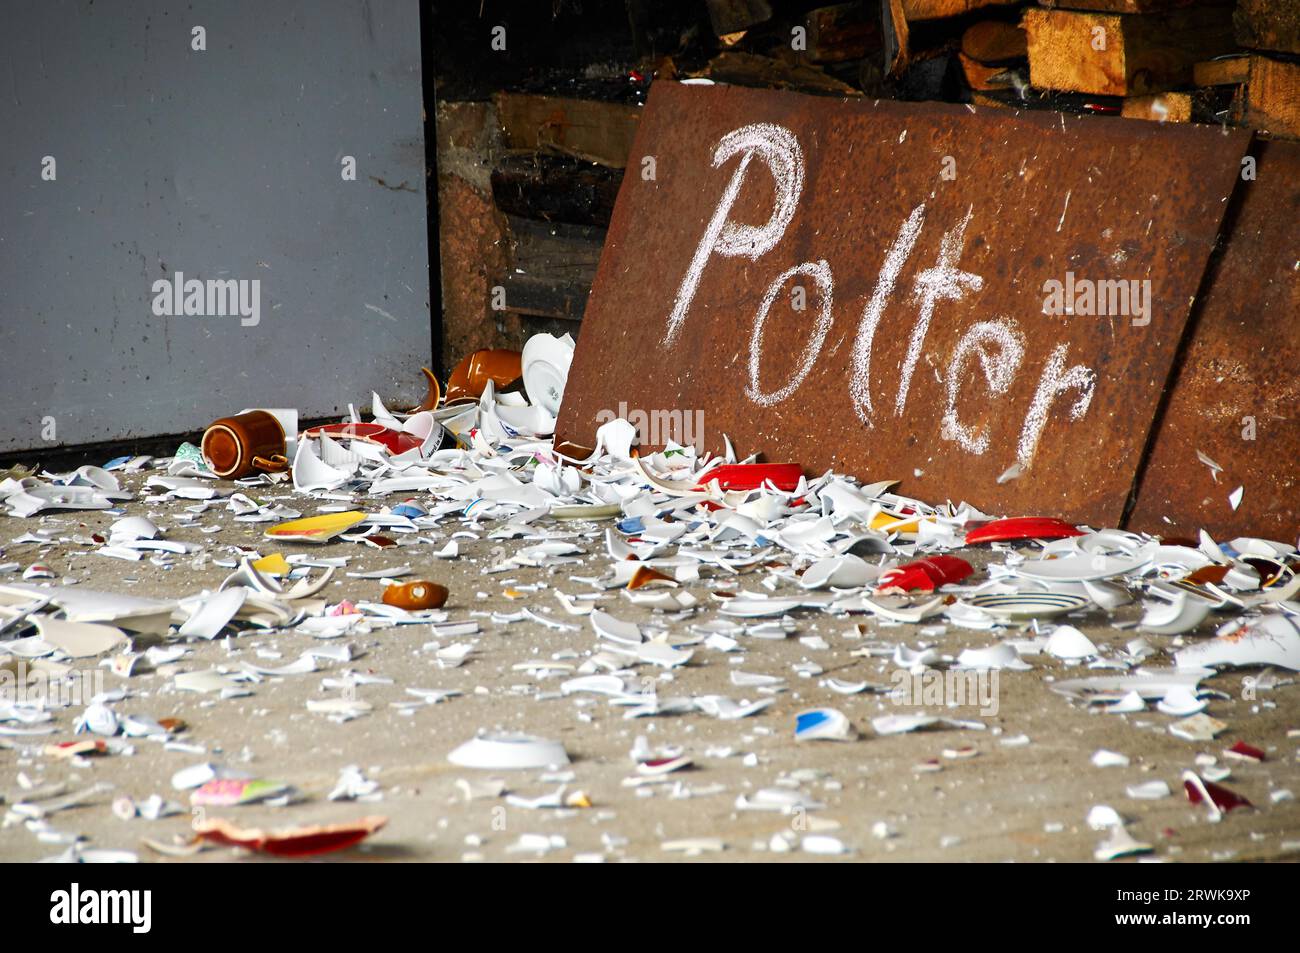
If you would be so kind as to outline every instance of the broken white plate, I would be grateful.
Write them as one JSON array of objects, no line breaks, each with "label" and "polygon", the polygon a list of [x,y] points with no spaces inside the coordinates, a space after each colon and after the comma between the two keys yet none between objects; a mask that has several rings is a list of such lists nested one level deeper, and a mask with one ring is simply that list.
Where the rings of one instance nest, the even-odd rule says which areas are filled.
[{"label": "broken white plate", "polygon": [[599,636],[621,644],[638,645],[643,641],[643,636],[638,626],[634,623],[618,619],[601,610],[593,610],[589,617],[593,628]]},{"label": "broken white plate", "polygon": [[121,542],[137,540],[152,540],[157,538],[160,532],[159,528],[147,518],[139,516],[132,516],[116,520],[110,527],[110,537],[115,542]]},{"label": "broken white plate", "polygon": [[1091,762],[1094,766],[1099,768],[1116,767],[1127,767],[1130,763],[1130,759],[1123,754],[1106,749],[1100,749],[1095,752],[1091,758]]},{"label": "broken white plate", "polygon": [[1015,574],[1039,580],[1087,581],[1105,579],[1133,572],[1145,566],[1150,560],[1150,552],[1140,551],[1136,554],[1120,556],[1086,554],[1053,559],[1027,560],[1014,568]]},{"label": "broken white plate", "polygon": [[644,662],[668,668],[677,667],[685,664],[693,657],[693,652],[688,650],[679,650],[660,642],[648,641],[637,645],[635,651],[638,660]]},{"label": "broken white plate", "polygon": [[[899,597],[883,596],[869,597],[864,595],[857,597],[863,610],[892,621],[906,623],[918,623],[929,617],[943,613],[945,606],[945,597],[937,596],[924,602],[913,604],[908,597]],[[842,608],[841,603],[836,602],[836,608]]]},{"label": "broken white plate", "polygon": [[1132,594],[1123,586],[1113,583],[1097,580],[1084,580],[1080,583],[1090,599],[1101,608],[1110,611],[1129,603],[1133,600]]},{"label": "broken white plate", "polygon": [[521,355],[522,374],[525,390],[531,403],[542,408],[553,417],[558,416],[575,347],[572,337],[567,333],[560,337],[544,333],[533,334],[525,343]]},{"label": "broken white plate", "polygon": [[1129,797],[1136,800],[1156,800],[1171,796],[1171,790],[1167,782],[1160,779],[1146,782],[1127,786],[1125,791]]},{"label": "broken white plate", "polygon": [[724,601],[721,607],[722,614],[746,618],[758,618],[784,615],[805,604],[803,600],[778,598],[768,599],[748,598],[737,596]]},{"label": "broken white plate", "polygon": [[177,691],[190,691],[202,694],[219,693],[241,688],[240,684],[230,677],[214,669],[200,671],[179,673],[173,677],[173,683]]},{"label": "broken white plate", "polygon": [[802,588],[809,589],[836,588],[841,589],[864,587],[880,576],[880,569],[857,556],[846,554],[841,556],[819,560],[808,567],[799,579],[799,584]]},{"label": "broken white plate", "polygon": [[1162,698],[1171,691],[1181,688],[1195,690],[1201,680],[1214,673],[1208,669],[1193,669],[1186,671],[1167,669],[1162,671],[1150,670],[1132,675],[1099,677],[1068,680],[1053,683],[1048,686],[1052,691],[1082,700],[1117,702],[1126,698],[1129,694],[1136,693],[1140,698],[1150,700]]},{"label": "broken white plate", "polygon": [[1094,643],[1077,628],[1067,625],[1056,626],[1049,636],[1045,648],[1047,653],[1057,658],[1068,660],[1075,660],[1098,656],[1098,650]]},{"label": "broken white plate", "polygon": [[984,648],[963,650],[957,658],[957,668],[981,670],[1005,669],[1021,671],[1029,670],[1033,668],[1021,658],[1015,647],[1004,642]]},{"label": "broken white plate", "polygon": [[85,658],[103,654],[127,642],[126,635],[118,628],[100,624],[66,621],[43,615],[31,616],[43,641],[73,658]]},{"label": "broken white plate", "polygon": [[1171,690],[1157,703],[1157,709],[1165,714],[1177,717],[1188,717],[1204,710],[1208,705],[1208,701],[1198,698],[1195,689],[1178,687]]},{"label": "broken white plate", "polygon": [[983,730],[986,726],[981,721],[965,719],[952,719],[929,715],[909,714],[879,716],[872,719],[871,724],[876,733],[882,735],[889,735],[912,732],[918,730],[937,727]]},{"label": "broken white plate", "polygon": [[81,486],[36,486],[10,496],[5,500],[13,516],[26,518],[46,509],[95,510],[110,509],[113,505],[113,500],[94,488]]},{"label": "broken white plate", "polygon": [[191,636],[210,640],[216,638],[242,608],[250,591],[242,586],[234,586],[211,595],[202,601],[178,631],[180,636]]},{"label": "broken white plate", "polygon": [[1158,634],[1173,635],[1185,633],[1195,628],[1207,617],[1212,607],[1209,601],[1180,591],[1168,601],[1160,600],[1149,604],[1145,614],[1139,625],[1142,630]]},{"label": "broken white plate", "polygon": [[464,767],[500,770],[535,769],[568,764],[570,761],[562,743],[522,733],[503,732],[499,733],[483,733],[458,747],[449,754],[448,759],[451,763]]},{"label": "broken white plate", "polygon": [[1090,601],[1082,596],[1048,592],[1021,592],[1005,594],[990,593],[968,597],[967,603],[997,618],[1012,620],[1039,618],[1048,618],[1068,613],[1086,607]]},{"label": "broken white plate", "polygon": [[1175,661],[1179,668],[1204,668],[1219,665],[1240,666],[1269,665],[1300,672],[1300,630],[1290,618],[1279,614],[1265,616],[1253,622],[1234,621],[1220,630],[1218,636],[1192,645],[1175,653]]},{"label": "broken white plate", "polygon": [[292,466],[292,477],[294,486],[299,492],[326,491],[337,489],[345,484],[351,478],[349,473],[325,463],[312,449],[312,440],[302,439],[298,443]]},{"label": "broken white plate", "polygon": [[1121,825],[1111,828],[1109,836],[1095,848],[1094,857],[1100,861],[1108,861],[1127,856],[1151,853],[1154,849],[1152,845],[1135,839]]}]

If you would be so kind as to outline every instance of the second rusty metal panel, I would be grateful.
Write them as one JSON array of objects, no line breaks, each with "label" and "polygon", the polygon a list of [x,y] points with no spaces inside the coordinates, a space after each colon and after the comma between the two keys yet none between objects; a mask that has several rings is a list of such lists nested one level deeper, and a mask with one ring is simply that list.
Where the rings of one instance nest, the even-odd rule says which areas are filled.
[{"label": "second rusty metal panel", "polygon": [[[1300,277],[1297,267],[1296,233],[1300,217],[1300,143],[1259,142],[1255,178],[1240,185],[1241,201],[1222,256],[1210,279],[1182,366],[1176,369],[1166,412],[1156,435],[1129,524],[1149,532],[1192,535],[1203,526],[1219,536],[1256,535],[1294,543],[1300,520]],[[1198,458],[1198,450],[1223,469],[1217,473]],[[1240,487],[1244,492],[1235,510],[1229,497]]]},{"label": "second rusty metal panel", "polygon": [[[902,492],[930,499],[964,499],[996,513],[1044,512],[1094,524],[1117,524],[1248,139],[1247,133],[1044,114],[984,111],[938,104],[847,102],[772,91],[656,83],[642,119],[587,309],[556,437],[590,447],[601,410],[704,411],[705,444],[716,450],[727,433],[740,453],[798,462],[813,475],[831,467],[866,479],[899,478]],[[777,124],[795,134],[807,167],[794,215],[775,247],[758,257],[710,255],[676,342],[664,344],[668,318],[697,247],[742,157],[712,165],[716,146],[726,133],[751,123]],[[1044,314],[1045,283],[1069,278],[1079,281],[1150,280],[1149,321],[1138,315]],[[872,348],[867,386],[872,410],[864,423],[850,394],[855,341],[891,246],[912,214],[922,217],[921,229],[884,304]],[[1096,375],[1092,402],[1076,420],[1070,416],[1082,391],[1069,389],[1050,404],[1035,454],[1019,479],[999,484],[996,479],[1014,464],[1038,388],[1054,359]],[[792,267],[822,260],[832,273],[831,325],[802,382],[784,399],[765,407],[753,399],[750,362],[756,350],[757,390],[771,394],[796,377],[807,357],[823,302],[817,283],[801,274],[778,288],[759,343],[754,319],[773,280]],[[996,348],[967,352],[948,415],[950,365],[959,342],[974,324],[997,321],[1012,329],[1024,352],[1005,389],[989,388]],[[962,249],[950,238],[949,265],[970,274],[957,299],[938,299],[928,331],[918,331],[918,288],[940,259],[944,239],[969,215]],[[774,180],[756,155],[743,181],[728,221],[761,226],[773,214]],[[914,336],[919,343],[906,399],[900,402],[900,385]],[[806,309],[795,308],[795,285],[805,288]]]}]

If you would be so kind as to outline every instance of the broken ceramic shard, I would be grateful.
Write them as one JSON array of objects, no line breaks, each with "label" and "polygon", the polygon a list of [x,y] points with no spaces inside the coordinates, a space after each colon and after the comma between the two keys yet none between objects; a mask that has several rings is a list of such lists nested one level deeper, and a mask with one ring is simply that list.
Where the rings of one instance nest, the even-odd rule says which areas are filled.
[{"label": "broken ceramic shard", "polygon": [[1238,808],[1249,808],[1253,806],[1249,800],[1222,786],[1203,778],[1193,771],[1185,771],[1182,776],[1186,793],[1190,802],[1194,804],[1205,804],[1210,814],[1210,819],[1217,821],[1226,813]]},{"label": "broken ceramic shard", "polygon": [[349,512],[332,513],[286,522],[266,530],[266,537],[282,541],[321,543],[326,542],[365,520],[365,514],[353,511]]},{"label": "broken ceramic shard", "polygon": [[1084,535],[1081,531],[1074,526],[1059,519],[1051,518],[1019,517],[992,521],[968,531],[965,536],[965,544],[970,545],[992,542],[1034,539],[1057,539]]},{"label": "broken ceramic shard", "polygon": [[1293,620],[1283,615],[1267,615],[1252,621],[1234,621],[1224,626],[1216,637],[1196,643],[1175,653],[1175,660],[1180,668],[1189,669],[1204,668],[1222,665],[1235,666],[1268,665],[1300,672],[1300,629]]},{"label": "broken ceramic shard", "polygon": [[959,557],[948,555],[937,555],[914,561],[885,572],[880,576],[876,586],[878,593],[893,590],[911,591],[916,590],[931,592],[943,585],[961,582],[974,571],[970,564]]},{"label": "broken ceramic shard", "polygon": [[447,759],[452,763],[464,767],[505,770],[530,769],[543,768],[568,764],[569,758],[563,745],[559,742],[521,733],[506,732],[498,733],[488,733],[481,734],[453,750]]},{"label": "broken ceramic shard", "polygon": [[1047,592],[1023,592],[1004,594],[988,593],[968,597],[967,603],[994,617],[1011,620],[1020,620],[1036,618],[1049,618],[1079,610],[1089,605],[1089,599],[1077,595]]},{"label": "broken ceramic shard", "polygon": [[801,712],[796,716],[795,737],[796,741],[828,740],[833,741],[850,741],[856,739],[856,734],[848,718],[836,709],[821,708]]},{"label": "broken ceramic shard", "polygon": [[222,818],[196,818],[193,828],[199,838],[221,844],[284,857],[304,857],[346,849],[359,843],[384,827],[387,822],[387,817],[369,816],[353,822],[325,825],[314,825],[272,830],[256,828],[242,828]]}]

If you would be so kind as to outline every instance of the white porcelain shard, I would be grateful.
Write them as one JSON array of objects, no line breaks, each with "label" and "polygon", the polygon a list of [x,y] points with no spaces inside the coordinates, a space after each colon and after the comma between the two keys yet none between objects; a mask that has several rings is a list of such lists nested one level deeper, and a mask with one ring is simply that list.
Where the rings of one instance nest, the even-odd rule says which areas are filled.
[{"label": "white porcelain shard", "polygon": [[963,650],[957,658],[957,667],[964,669],[987,670],[996,670],[1005,669],[1021,671],[1031,670],[1031,666],[1022,659],[1014,646],[1006,643],[1001,643],[984,648]]},{"label": "white porcelain shard", "polygon": [[879,568],[866,562],[857,556],[847,554],[819,560],[808,567],[799,579],[799,585],[806,589],[834,588],[839,589],[858,588],[869,584],[880,576]]},{"label": "white porcelain shard", "polygon": [[[313,451],[311,440],[303,439],[298,444],[292,466],[292,477],[294,486],[299,492],[328,491],[337,489],[345,484],[350,478],[350,474],[326,463]],[[322,441],[328,438],[321,437]]]},{"label": "white porcelain shard", "polygon": [[850,741],[856,738],[857,734],[847,716],[836,709],[828,708],[819,708],[799,712],[796,716],[795,741],[825,740],[834,741]]},{"label": "white porcelain shard", "polygon": [[1124,857],[1150,853],[1155,849],[1151,844],[1139,841],[1132,837],[1123,826],[1112,827],[1107,838],[1098,845],[1094,852],[1095,859],[1102,861],[1108,861]]},{"label": "white porcelain shard", "polygon": [[35,615],[30,618],[35,624],[43,642],[73,658],[85,658],[104,654],[126,643],[126,634],[116,627],[94,623],[74,622],[43,615]]},{"label": "white porcelain shard", "polygon": [[601,610],[593,610],[589,617],[592,626],[598,635],[611,641],[627,645],[639,645],[643,640],[643,636],[638,626],[634,623],[619,619]]},{"label": "white porcelain shard", "polygon": [[1068,660],[1075,660],[1097,656],[1098,650],[1094,643],[1076,627],[1065,625],[1056,627],[1049,635],[1045,649],[1047,653],[1057,658]]},{"label": "white porcelain shard", "polygon": [[1150,562],[1150,553],[1140,551],[1132,555],[1115,556],[1094,554],[1071,556],[1055,559],[1027,560],[1015,567],[1014,571],[1019,575],[1038,580],[1087,581],[1107,579],[1136,571]]},{"label": "white porcelain shard", "polygon": [[211,640],[217,636],[242,608],[250,590],[240,586],[234,586],[210,595],[202,601],[179,630],[180,635]]},{"label": "white porcelain shard", "polygon": [[1150,603],[1140,624],[1142,630],[1157,634],[1176,635],[1191,631],[1204,621],[1212,608],[1211,603],[1201,598],[1180,591],[1168,601],[1161,600]]},{"label": "white porcelain shard", "polygon": [[570,760],[561,742],[520,733],[504,732],[497,733],[485,732],[454,749],[447,758],[450,762],[458,766],[482,769],[501,770],[536,769],[569,764]]},{"label": "white porcelain shard", "polygon": [[1222,628],[1217,636],[1194,644],[1175,653],[1175,660],[1179,668],[1196,669],[1221,665],[1236,666],[1269,665],[1300,672],[1300,630],[1292,619],[1280,614],[1264,616],[1251,622],[1235,621]]}]

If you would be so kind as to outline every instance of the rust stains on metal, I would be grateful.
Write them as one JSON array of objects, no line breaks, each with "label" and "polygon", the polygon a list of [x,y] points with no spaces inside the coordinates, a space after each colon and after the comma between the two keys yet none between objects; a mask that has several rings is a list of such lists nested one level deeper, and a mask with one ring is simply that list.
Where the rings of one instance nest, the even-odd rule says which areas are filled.
[{"label": "rust stains on metal", "polygon": [[[867,479],[900,478],[902,491],[922,498],[962,500],[998,513],[1042,512],[1097,525],[1118,523],[1249,137],[1243,132],[929,104],[829,100],[784,92],[655,83],[640,124],[592,292],[557,428],[557,439],[591,447],[599,415],[623,405],[648,415],[704,411],[704,445],[717,451],[727,433],[739,451],[799,462],[813,475],[831,468]],[[1019,461],[1020,477],[997,482]],[[673,434],[642,433],[654,445]]]},{"label": "rust stains on metal", "polygon": [[[1256,143],[1256,177],[1239,185],[1240,200],[1223,253],[1212,273],[1181,366],[1175,370],[1171,393],[1138,490],[1129,526],[1149,532],[1188,535],[1203,527],[1216,536],[1252,535],[1293,542],[1300,527],[1300,319],[1300,273],[1297,269],[1296,223],[1300,220],[1300,145],[1280,141]],[[1229,498],[1239,486],[1245,490],[1235,511]],[[1199,458],[1198,452],[1223,469],[1217,471]]]}]

